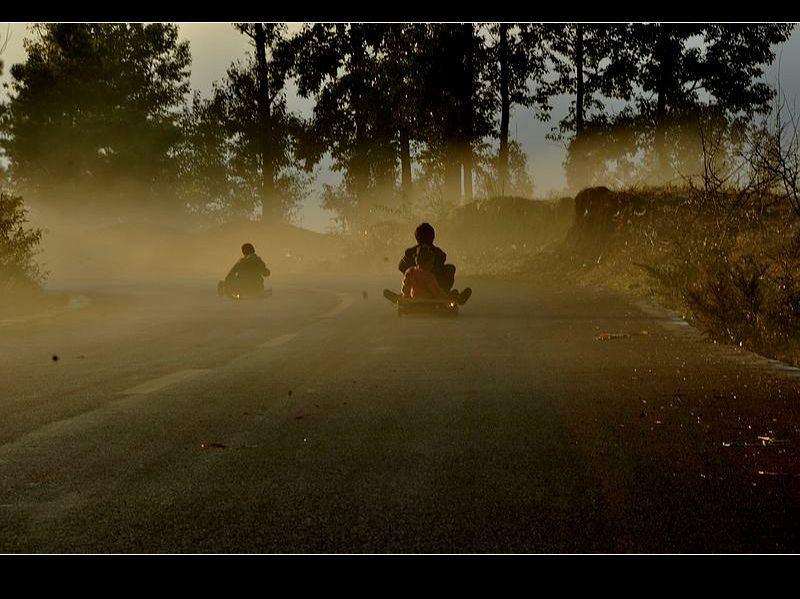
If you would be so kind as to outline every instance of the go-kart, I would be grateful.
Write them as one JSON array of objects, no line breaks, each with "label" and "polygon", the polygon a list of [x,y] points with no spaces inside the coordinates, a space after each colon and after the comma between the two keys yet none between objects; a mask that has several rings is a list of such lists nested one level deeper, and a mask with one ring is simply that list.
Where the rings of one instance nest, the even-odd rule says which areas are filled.
[{"label": "go-kart", "polygon": [[425,314],[437,316],[457,316],[459,311],[459,305],[455,299],[426,299],[406,297],[388,290],[384,290],[384,297],[397,305],[397,312],[398,316],[417,314]]},{"label": "go-kart", "polygon": [[264,299],[272,296],[272,289],[254,290],[248,292],[236,288],[232,289],[227,288],[224,282],[220,281],[217,287],[218,295],[221,297],[227,297],[234,300],[255,299]]},{"label": "go-kart", "polygon": [[229,295],[229,297],[235,300],[262,299],[268,298],[272,296],[272,289],[266,289],[261,292],[253,293],[239,293],[235,292]]}]

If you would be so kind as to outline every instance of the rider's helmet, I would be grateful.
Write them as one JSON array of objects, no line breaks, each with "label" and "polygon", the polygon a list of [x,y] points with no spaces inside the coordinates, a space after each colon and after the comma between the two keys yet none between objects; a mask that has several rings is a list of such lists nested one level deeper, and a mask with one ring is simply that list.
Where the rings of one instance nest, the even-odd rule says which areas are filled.
[{"label": "rider's helmet", "polygon": [[432,225],[426,222],[422,222],[415,230],[415,238],[418,244],[432,245],[435,237],[435,231]]}]

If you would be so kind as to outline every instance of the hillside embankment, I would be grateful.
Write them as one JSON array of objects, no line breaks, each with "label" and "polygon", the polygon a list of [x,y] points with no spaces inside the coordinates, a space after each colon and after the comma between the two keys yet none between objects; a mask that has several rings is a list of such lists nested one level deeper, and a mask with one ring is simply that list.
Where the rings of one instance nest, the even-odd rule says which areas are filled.
[{"label": "hillside embankment", "polygon": [[748,197],[742,194],[710,194],[698,189],[658,189],[616,192],[600,187],[582,190],[575,198],[572,222],[562,240],[537,255],[522,276],[563,278],[580,285],[604,287],[659,303],[675,310],[711,339],[800,366],[800,218],[782,198]]}]

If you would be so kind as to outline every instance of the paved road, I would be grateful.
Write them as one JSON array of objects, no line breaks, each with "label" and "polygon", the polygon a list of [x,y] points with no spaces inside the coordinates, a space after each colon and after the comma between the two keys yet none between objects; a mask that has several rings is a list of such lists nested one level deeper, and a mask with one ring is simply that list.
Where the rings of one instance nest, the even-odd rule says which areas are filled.
[{"label": "paved road", "polygon": [[212,285],[187,282],[165,286],[123,284],[77,288],[72,309],[28,320],[0,321],[0,553],[792,553],[800,551],[800,380],[798,372],[738,350],[710,343],[674,315],[603,292],[497,280],[469,280],[476,292],[457,319],[398,317],[379,291],[397,280],[389,278],[315,277],[274,278],[271,299],[235,302],[218,298]]}]

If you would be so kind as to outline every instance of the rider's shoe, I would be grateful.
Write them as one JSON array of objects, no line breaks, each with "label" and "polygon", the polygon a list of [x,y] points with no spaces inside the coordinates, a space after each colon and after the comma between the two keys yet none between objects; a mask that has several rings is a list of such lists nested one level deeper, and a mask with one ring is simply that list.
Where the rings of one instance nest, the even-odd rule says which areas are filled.
[{"label": "rider's shoe", "polygon": [[401,297],[400,294],[398,294],[387,289],[383,289],[383,295],[385,298],[393,303],[397,303],[398,299]]},{"label": "rider's shoe", "polygon": [[467,287],[461,291],[458,301],[459,305],[464,305],[468,301],[471,296],[472,292],[471,288]]},{"label": "rider's shoe", "polygon": [[225,286],[224,281],[219,281],[217,288],[219,297],[220,296],[224,296],[225,294]]}]

